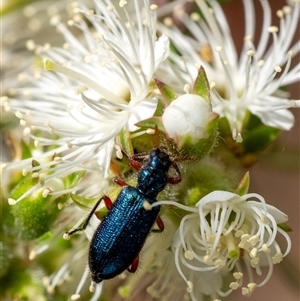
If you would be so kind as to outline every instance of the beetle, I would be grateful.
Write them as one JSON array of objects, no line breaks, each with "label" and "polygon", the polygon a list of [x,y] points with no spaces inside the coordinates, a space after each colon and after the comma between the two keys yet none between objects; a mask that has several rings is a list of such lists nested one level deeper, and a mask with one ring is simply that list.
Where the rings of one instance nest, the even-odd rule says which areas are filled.
[{"label": "beetle", "polygon": [[[176,163],[172,161],[167,153],[158,148],[151,150],[149,154],[143,153],[131,156],[129,159],[131,166],[139,170],[136,188],[129,185],[118,177],[115,181],[118,185],[123,186],[114,204],[108,196],[101,197],[95,205],[87,217],[82,226],[65,233],[69,236],[86,228],[92,216],[103,199],[106,206],[109,210],[107,214],[94,232],[90,245],[88,258],[92,281],[98,283],[107,279],[112,279],[126,270],[130,272],[135,272],[138,266],[140,252],[155,222],[157,223],[160,233],[164,228],[164,224],[159,216],[160,206],[148,207],[156,201],[157,194],[162,191],[168,183],[173,184],[178,184],[181,180],[181,176],[180,171]],[[176,176],[172,177],[167,175],[171,166],[175,169]],[[143,166],[139,161],[147,156],[149,157],[148,162]]]}]

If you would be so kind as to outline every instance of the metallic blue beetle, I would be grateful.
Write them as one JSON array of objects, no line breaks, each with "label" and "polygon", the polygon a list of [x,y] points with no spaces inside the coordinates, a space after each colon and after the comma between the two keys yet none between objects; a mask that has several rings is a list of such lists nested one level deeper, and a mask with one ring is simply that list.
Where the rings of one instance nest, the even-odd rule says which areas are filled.
[{"label": "metallic blue beetle", "polygon": [[[126,269],[130,272],[135,272],[138,266],[138,256],[155,221],[156,221],[161,232],[164,227],[163,223],[159,216],[160,206],[156,206],[149,210],[145,209],[145,201],[152,205],[156,200],[157,195],[165,188],[167,183],[175,184],[181,181],[181,176],[178,167],[175,162],[171,161],[168,154],[159,149],[154,149],[148,154],[139,154],[135,155],[130,158],[130,164],[135,168],[140,170],[138,174],[138,182],[136,187],[129,186],[123,181],[117,178],[116,183],[122,186],[124,186],[113,204],[107,196],[103,196],[96,204],[81,227],[70,231],[65,234],[71,235],[86,228],[90,219],[95,212],[99,204],[103,199],[109,211],[96,230],[91,241],[89,251],[89,266],[91,273],[92,279],[95,283],[99,283],[105,279],[111,279],[125,271]],[[177,175],[174,177],[169,177],[168,172],[171,165],[174,167]],[[147,156],[149,156],[149,161],[143,168],[139,161]]]}]

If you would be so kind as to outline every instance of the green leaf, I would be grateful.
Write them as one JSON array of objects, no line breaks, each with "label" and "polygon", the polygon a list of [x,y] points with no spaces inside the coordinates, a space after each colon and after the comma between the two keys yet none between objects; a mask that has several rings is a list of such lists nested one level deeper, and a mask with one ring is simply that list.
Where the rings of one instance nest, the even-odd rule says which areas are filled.
[{"label": "green leaf", "polygon": [[[55,220],[59,212],[59,210],[51,195],[44,198],[42,194],[43,190],[40,189],[21,200],[16,204],[11,207],[11,211],[14,217],[14,222],[18,237],[27,240],[31,240],[35,239],[39,237],[50,230],[50,227]],[[36,179],[32,179],[31,175],[27,175],[27,176],[23,178],[13,190],[11,197],[16,200],[36,184]]]},{"label": "green leaf", "polygon": [[279,129],[263,125],[259,127],[254,129],[249,132],[245,136],[243,143],[245,153],[251,153],[258,152],[263,150],[273,142],[278,136],[280,132],[280,130]]},{"label": "green leaf", "polygon": [[159,90],[165,101],[169,104],[178,97],[176,93],[167,85],[157,79],[154,79],[158,89],[160,89]]},{"label": "green leaf", "polygon": [[277,225],[278,227],[286,232],[290,232],[294,230],[291,228],[291,227],[284,223],[279,224]]},{"label": "green leaf", "polygon": [[30,148],[28,144],[23,140],[21,140],[21,147],[22,153],[22,157],[23,161],[25,159],[32,158],[32,153]]},{"label": "green leaf", "polygon": [[120,133],[118,135],[116,139],[116,143],[120,146],[123,152],[128,156],[130,156],[134,154],[134,152],[131,140],[130,133],[131,132],[124,130],[126,129],[122,129]]},{"label": "green leaf", "polygon": [[7,272],[8,271],[11,258],[9,249],[7,245],[4,242],[0,241],[0,267],[1,265],[0,274],[1,279]]},{"label": "green leaf", "polygon": [[69,175],[62,179],[64,183],[65,187],[65,189],[68,189],[73,187],[82,179],[86,172],[87,171],[82,170],[81,171],[77,171],[73,173],[69,174]]},{"label": "green leaf", "polygon": [[240,182],[236,190],[236,193],[241,196],[246,194],[248,191],[250,183],[250,177],[249,172],[246,172],[246,173]]},{"label": "green leaf", "polygon": [[86,198],[75,194],[71,194],[70,196],[71,198],[78,207],[86,211],[88,211],[92,209],[92,208],[99,199],[99,197],[91,198]]},{"label": "green leaf", "polygon": [[201,66],[198,72],[198,73],[197,77],[194,83],[193,89],[193,93],[198,95],[205,99],[208,102],[210,102],[210,89],[206,74],[206,73],[203,67]]},{"label": "green leaf", "polygon": [[3,1],[2,6],[0,9],[1,15],[1,16],[5,16],[7,14],[12,13],[12,12],[21,8],[33,2],[38,1],[36,0],[12,0],[8,1],[5,1],[5,5]]},{"label": "green leaf", "polygon": [[161,117],[155,116],[152,117],[144,120],[143,120],[135,124],[136,126],[141,127],[155,129],[157,128],[160,131],[165,133],[165,129],[163,125]]}]

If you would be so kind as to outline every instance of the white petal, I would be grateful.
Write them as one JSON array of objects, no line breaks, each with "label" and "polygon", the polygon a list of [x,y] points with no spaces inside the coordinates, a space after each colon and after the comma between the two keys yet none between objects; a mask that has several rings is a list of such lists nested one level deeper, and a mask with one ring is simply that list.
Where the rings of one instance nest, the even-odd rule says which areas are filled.
[{"label": "white petal", "polygon": [[127,130],[132,131],[139,129],[135,124],[140,121],[144,120],[153,116],[157,106],[157,99],[153,98],[149,98],[144,100],[136,105],[134,110],[131,114],[129,118],[127,126]]},{"label": "white petal", "polygon": [[294,123],[294,116],[289,110],[283,109],[285,110],[278,110],[274,111],[270,110],[269,112],[256,111],[252,113],[260,118],[264,124],[277,128],[284,130],[289,130],[293,127]]},{"label": "white petal", "polygon": [[163,35],[159,37],[155,44],[154,54],[155,58],[155,71],[159,65],[168,57],[170,51],[169,46],[169,38],[165,35]]},{"label": "white petal", "polygon": [[196,205],[196,207],[202,206],[207,203],[212,202],[224,202],[228,201],[233,198],[236,197],[236,194],[226,191],[213,191],[201,199]]}]

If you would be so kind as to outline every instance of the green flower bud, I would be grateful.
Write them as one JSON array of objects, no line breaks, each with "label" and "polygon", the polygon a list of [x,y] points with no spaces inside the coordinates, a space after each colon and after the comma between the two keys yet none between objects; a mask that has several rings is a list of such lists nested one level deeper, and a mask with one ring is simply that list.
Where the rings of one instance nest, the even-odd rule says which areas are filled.
[{"label": "green flower bud", "polygon": [[[17,229],[17,237],[27,240],[34,240],[50,230],[50,226],[55,220],[59,212],[59,210],[56,202],[54,202],[55,197],[48,193],[51,191],[59,191],[64,189],[63,181],[57,179],[53,179],[47,182],[47,188],[39,189],[21,200],[12,206],[12,213],[14,217],[15,228]],[[15,188],[12,193],[12,198],[17,199],[22,195],[36,184],[36,179],[31,177],[31,174],[25,177]]]}]

